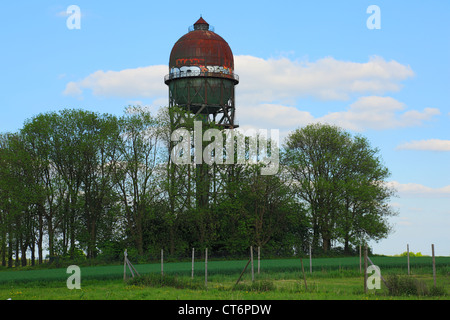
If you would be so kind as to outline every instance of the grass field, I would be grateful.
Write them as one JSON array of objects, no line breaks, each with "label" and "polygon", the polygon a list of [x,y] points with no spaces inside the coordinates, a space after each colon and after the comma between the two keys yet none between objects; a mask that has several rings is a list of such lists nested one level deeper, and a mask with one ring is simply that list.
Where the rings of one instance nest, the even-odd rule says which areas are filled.
[{"label": "grass field", "polygon": [[[208,285],[205,289],[204,274],[204,261],[195,262],[195,280],[190,280],[191,262],[173,262],[164,264],[166,284],[149,285],[145,281],[123,282],[123,265],[95,266],[81,267],[81,290],[69,290],[66,286],[67,275],[66,268],[11,271],[3,268],[0,274],[0,300],[9,299],[75,300],[84,299],[90,300],[107,299],[134,300],[149,299],[153,300],[198,299],[256,300],[263,299],[277,300],[306,299],[449,299],[450,290],[450,257],[436,257],[437,283],[442,290],[440,296],[422,295],[408,295],[394,296],[387,294],[387,290],[383,283],[381,290],[374,290],[365,295],[363,289],[363,276],[359,271],[359,257],[347,257],[343,258],[321,258],[313,259],[313,273],[309,274],[309,259],[303,259],[308,289],[305,288],[299,259],[281,259],[261,260],[261,274],[256,274],[254,284],[251,280],[249,265],[239,285],[235,287],[235,283],[247,262],[243,260],[221,261],[208,261]],[[432,270],[432,262],[430,257],[411,257],[410,262],[412,275],[409,277],[418,281],[430,289],[433,283]],[[379,266],[384,277],[396,274],[407,275],[406,257],[371,257],[373,263]],[[160,263],[152,264],[136,264],[135,267],[142,276],[151,275],[160,279]],[[257,264],[255,260],[255,274]]]}]

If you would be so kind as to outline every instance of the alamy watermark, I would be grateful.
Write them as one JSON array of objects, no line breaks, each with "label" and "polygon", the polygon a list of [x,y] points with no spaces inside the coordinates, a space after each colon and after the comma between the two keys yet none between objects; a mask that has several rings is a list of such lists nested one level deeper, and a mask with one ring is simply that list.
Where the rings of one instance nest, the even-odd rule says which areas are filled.
[{"label": "alamy watermark", "polygon": [[371,5],[367,8],[366,12],[367,14],[371,14],[368,18],[366,22],[366,24],[367,28],[371,30],[376,29],[381,29],[381,11],[379,6],[375,5]]},{"label": "alamy watermark", "polygon": [[380,269],[379,267],[375,265],[372,265],[367,268],[367,274],[371,274],[372,275],[368,276],[366,284],[368,289],[381,289],[381,274]]},{"label": "alamy watermark", "polygon": [[78,265],[71,265],[67,268],[66,273],[71,274],[68,278],[66,282],[67,288],[71,290],[74,289],[81,289],[81,271]]},{"label": "alamy watermark", "polygon": [[[185,128],[179,128],[173,131],[171,137],[171,141],[177,142],[171,151],[171,158],[173,163],[178,165],[195,164],[200,164],[205,163],[211,165],[214,163],[219,164],[243,164],[248,163],[255,164],[261,164],[261,175],[273,175],[277,173],[279,168],[279,129],[270,129],[270,139],[268,134],[268,130],[261,130],[249,129],[245,131],[239,129],[229,130],[224,133],[218,129],[208,129],[203,133],[202,121],[194,121],[193,137],[191,137],[191,132]],[[212,141],[203,149],[203,142]]]},{"label": "alamy watermark", "polygon": [[69,5],[71,6],[67,7],[66,13],[68,17],[66,21],[66,25],[69,30],[77,29],[81,29],[81,11],[79,6],[75,5]]}]

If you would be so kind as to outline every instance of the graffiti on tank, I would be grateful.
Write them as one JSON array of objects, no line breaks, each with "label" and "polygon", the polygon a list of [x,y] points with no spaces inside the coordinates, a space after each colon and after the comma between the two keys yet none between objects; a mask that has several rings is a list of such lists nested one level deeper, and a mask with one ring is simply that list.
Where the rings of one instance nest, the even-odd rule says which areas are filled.
[{"label": "graffiti on tank", "polygon": [[230,75],[228,74],[233,74],[232,69],[225,66],[208,66],[200,65],[196,66],[191,65],[187,66],[174,67],[170,69],[170,73],[173,74],[190,74],[211,73],[220,73]]},{"label": "graffiti on tank", "polygon": [[181,58],[183,59],[177,59],[175,62],[176,67],[186,66],[193,65],[197,65],[204,64],[204,59],[192,58],[188,59]]}]

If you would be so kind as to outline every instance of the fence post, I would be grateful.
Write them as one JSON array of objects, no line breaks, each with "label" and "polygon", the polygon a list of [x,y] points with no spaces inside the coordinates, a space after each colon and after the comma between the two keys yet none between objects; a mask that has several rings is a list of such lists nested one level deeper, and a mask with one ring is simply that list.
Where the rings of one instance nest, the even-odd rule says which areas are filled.
[{"label": "fence post", "polygon": [[306,291],[307,289],[307,283],[305,274],[303,265],[302,258],[300,258],[301,262],[301,267],[304,280],[305,288]]},{"label": "fence post", "polygon": [[127,262],[126,264],[127,256],[127,249],[125,249],[124,254],[124,274],[123,278],[125,279],[123,279],[125,282],[126,278],[126,268]]},{"label": "fence post", "polygon": [[436,272],[435,259],[434,244],[432,244],[432,257],[433,269],[433,273],[434,287],[436,287]]},{"label": "fence post", "polygon": [[258,246],[258,274],[260,274],[260,246]]},{"label": "fence post", "polygon": [[246,270],[246,269],[250,263],[251,259],[249,259],[243,270],[240,275],[237,281],[236,282],[234,287],[237,285],[242,277],[242,276]]},{"label": "fence post", "polygon": [[253,248],[251,245],[250,250],[251,267],[252,281],[253,282],[254,280],[254,270],[253,255]]},{"label": "fence post", "polygon": [[161,249],[161,276],[165,275],[164,274],[163,259],[163,249]]},{"label": "fence post", "polygon": [[362,260],[361,255],[361,245],[359,245],[359,263],[360,275],[362,271],[362,263],[361,258]]},{"label": "fence post", "polygon": [[408,271],[408,275],[410,275],[410,261],[409,248],[409,244],[407,244],[407,263]]},{"label": "fence post", "polygon": [[367,266],[368,268],[367,259],[367,254],[368,256],[367,248],[367,244],[365,244],[364,251],[364,293],[367,294],[367,289],[368,291],[367,284]]},{"label": "fence post", "polygon": [[191,276],[192,280],[194,277],[194,253],[195,249],[193,247],[192,249],[192,263]]},{"label": "fence post", "polygon": [[205,288],[207,288],[207,269],[208,253],[208,248],[205,248]]},{"label": "fence post", "polygon": [[310,274],[312,274],[312,254],[311,245],[309,245],[309,252],[310,268]]}]

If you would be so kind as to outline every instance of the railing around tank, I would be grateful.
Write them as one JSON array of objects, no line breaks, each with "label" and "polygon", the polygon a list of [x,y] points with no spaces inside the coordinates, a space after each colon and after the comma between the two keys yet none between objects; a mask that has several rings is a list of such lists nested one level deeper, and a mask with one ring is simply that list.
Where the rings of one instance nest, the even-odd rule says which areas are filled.
[{"label": "railing around tank", "polygon": [[[215,32],[215,27],[210,25],[209,25],[204,29],[212,32]],[[196,30],[194,25],[192,25],[188,27],[188,32],[190,32]]]},{"label": "railing around tank", "polygon": [[192,71],[188,72],[176,72],[168,74],[164,77],[164,81],[166,82],[170,80],[178,78],[191,77],[219,77],[224,78],[233,79],[239,82],[239,76],[236,74],[229,74],[221,73],[209,72]]}]

